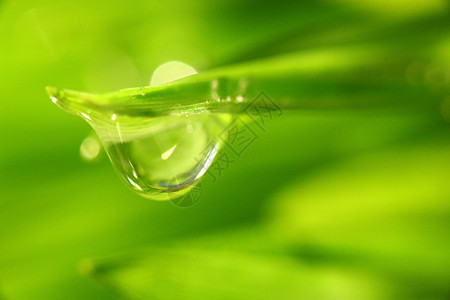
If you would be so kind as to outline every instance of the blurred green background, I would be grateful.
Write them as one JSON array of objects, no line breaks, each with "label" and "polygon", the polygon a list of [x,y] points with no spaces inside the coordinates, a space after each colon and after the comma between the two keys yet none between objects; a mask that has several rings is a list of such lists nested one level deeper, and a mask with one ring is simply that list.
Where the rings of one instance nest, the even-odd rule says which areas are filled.
[{"label": "blurred green background", "polygon": [[[331,0],[311,1],[53,1],[0,0],[0,125],[4,136],[0,149],[0,299],[324,299],[447,298],[450,294],[449,212],[450,188],[450,71],[449,6],[445,0],[383,1]],[[48,99],[44,88],[48,85],[90,92],[106,92],[134,86],[148,85],[153,71],[164,62],[175,60],[190,64],[200,71],[292,52],[313,51],[340,45],[363,44],[372,39],[394,44],[403,36],[414,36],[420,33],[428,37],[422,44],[427,47],[427,60],[420,60],[411,65],[403,79],[412,85],[421,84],[442,101],[433,113],[393,111],[349,110],[284,111],[282,116],[271,121],[255,143],[215,182],[204,180],[202,197],[194,207],[183,209],[137,196],[120,181],[105,155],[95,164],[80,159],[80,143],[91,131],[86,123],[63,112]],[[407,56],[412,46],[404,43],[401,49]]]}]

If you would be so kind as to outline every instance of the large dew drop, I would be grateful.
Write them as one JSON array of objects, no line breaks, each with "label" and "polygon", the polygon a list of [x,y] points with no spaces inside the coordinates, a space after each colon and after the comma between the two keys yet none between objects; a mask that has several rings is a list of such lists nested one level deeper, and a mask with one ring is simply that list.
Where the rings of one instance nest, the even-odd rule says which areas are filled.
[{"label": "large dew drop", "polygon": [[130,187],[142,195],[152,199],[161,200],[171,199],[182,195],[188,191],[200,178],[206,172],[222,145],[220,135],[227,124],[229,117],[224,115],[208,114],[188,116],[171,116],[152,118],[140,118],[124,116],[118,116],[114,114],[111,117],[111,123],[95,122],[92,118],[87,120],[99,135],[110,158],[117,171]]},{"label": "large dew drop", "polygon": [[[181,196],[189,191],[208,169],[223,144],[222,133],[231,120],[231,115],[204,112],[199,114],[189,115],[139,116],[116,113],[91,102],[89,96],[79,93],[70,95],[64,91],[47,87],[47,91],[53,102],[65,110],[86,120],[96,132],[108,154],[115,168],[128,186],[143,196],[157,200],[168,200]],[[165,83],[183,77],[195,74],[195,70],[187,65],[177,62],[170,62],[158,68],[152,78],[152,85]],[[91,153],[82,144],[82,150],[92,157]]]},{"label": "large dew drop", "polygon": [[180,196],[188,192],[207,170],[224,142],[221,137],[224,130],[230,121],[231,115],[206,113],[192,115],[148,117],[121,115],[105,111],[96,111],[91,108],[83,110],[81,105],[69,105],[70,98],[64,96],[64,92],[49,88],[48,91],[54,103],[66,110],[85,119],[96,132],[108,154],[114,167],[130,188],[146,197],[157,200],[169,200]]}]

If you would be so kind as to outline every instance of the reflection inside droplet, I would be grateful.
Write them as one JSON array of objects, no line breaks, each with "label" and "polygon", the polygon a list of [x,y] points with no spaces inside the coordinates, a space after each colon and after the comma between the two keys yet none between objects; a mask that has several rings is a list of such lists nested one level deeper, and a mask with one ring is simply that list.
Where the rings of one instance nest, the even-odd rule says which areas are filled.
[{"label": "reflection inside droplet", "polygon": [[161,154],[161,158],[164,160],[167,160],[172,154],[177,146],[176,144],[175,146],[174,146],[165,152]]}]

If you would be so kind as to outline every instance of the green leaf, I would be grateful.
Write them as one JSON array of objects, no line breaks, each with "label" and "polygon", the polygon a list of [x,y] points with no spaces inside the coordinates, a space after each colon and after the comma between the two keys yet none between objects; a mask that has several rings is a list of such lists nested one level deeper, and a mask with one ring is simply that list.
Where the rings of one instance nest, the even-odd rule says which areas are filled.
[{"label": "green leaf", "polygon": [[[446,15],[438,14],[426,18],[378,27],[365,25],[370,33],[359,33],[357,42],[350,42],[344,38],[341,44],[329,45],[311,49],[303,49],[300,43],[288,53],[207,71],[164,85],[126,89],[116,92],[98,95],[94,95],[53,88],[46,88],[52,100],[66,110],[73,113],[98,111],[99,113],[150,116],[196,114],[206,112],[218,112],[235,113],[240,112],[263,92],[283,109],[344,109],[377,108],[400,108],[404,110],[428,110],[439,112],[441,108],[441,103],[448,91],[448,85],[436,76],[444,73],[449,64],[448,58],[437,55],[435,47],[445,39],[449,23]],[[419,31],[410,30],[418,27],[425,27]],[[361,38],[365,34],[370,38]]]},{"label": "green leaf", "polygon": [[214,249],[175,247],[156,249],[138,255],[106,260],[86,260],[81,265],[82,271],[88,274],[96,281],[117,291],[127,298],[134,299],[297,299],[378,299],[387,295],[388,291],[380,281],[362,272],[353,272],[352,270],[338,269],[332,266],[313,266],[302,263],[288,256],[277,254],[270,255],[258,253],[250,253],[229,249],[224,242],[223,247]]},{"label": "green leaf", "polygon": [[296,183],[278,193],[270,212],[274,216],[271,227],[279,238],[301,253],[305,245],[325,249],[338,253],[343,252],[363,266],[394,280],[414,297],[420,294],[440,296],[448,292],[448,282],[450,266],[448,221],[450,216],[450,206],[448,200],[450,195],[449,180],[450,148],[447,142],[435,142],[411,147],[404,146],[353,159],[329,168],[314,178],[307,180],[302,179],[302,184]]}]

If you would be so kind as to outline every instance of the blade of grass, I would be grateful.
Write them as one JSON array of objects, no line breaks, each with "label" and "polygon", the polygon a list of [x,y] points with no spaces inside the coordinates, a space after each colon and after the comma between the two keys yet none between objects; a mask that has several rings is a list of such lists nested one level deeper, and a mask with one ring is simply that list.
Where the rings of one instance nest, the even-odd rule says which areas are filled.
[{"label": "blade of grass", "polygon": [[207,112],[223,112],[236,113],[241,111],[263,91],[283,109],[355,109],[380,107],[389,108],[397,107],[406,110],[424,110],[439,111],[443,95],[431,88],[428,82],[417,85],[410,84],[406,79],[408,67],[414,60],[391,50],[356,47],[317,51],[308,53],[292,54],[203,73],[161,86],[128,89],[117,92],[94,96],[76,92],[51,88],[46,89],[53,100],[63,108],[75,113],[88,109],[128,115],[149,116],[158,116],[170,114],[180,115]]},{"label": "blade of grass", "polygon": [[174,247],[155,249],[137,255],[126,255],[118,258],[98,260],[86,260],[81,265],[81,271],[88,275],[101,284],[114,290],[128,298],[135,299],[255,299],[330,299],[334,298],[351,299],[374,299],[387,296],[391,292],[379,279],[361,272],[336,268],[332,266],[313,266],[305,264],[287,256],[278,254],[269,255],[227,250],[225,242],[222,249],[205,250],[200,248],[188,249],[184,247]]},{"label": "blade of grass", "polygon": [[398,23],[362,25],[360,30],[327,43],[328,38],[320,38],[308,48],[308,38],[301,34],[296,36],[288,41],[290,53],[208,71],[164,85],[126,89],[116,92],[99,95],[90,95],[73,91],[48,88],[48,92],[52,99],[63,108],[73,113],[77,113],[84,110],[94,110],[112,113],[143,116],[180,115],[208,112],[224,112],[235,113],[240,112],[263,91],[283,109],[355,109],[379,107],[439,111],[450,86],[444,77],[440,79],[439,74],[445,74],[449,66],[448,59],[436,56],[435,48],[441,41],[445,41],[449,22],[446,15],[438,14]]}]

